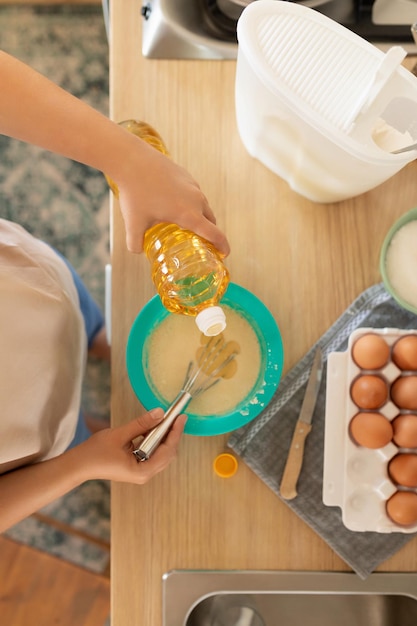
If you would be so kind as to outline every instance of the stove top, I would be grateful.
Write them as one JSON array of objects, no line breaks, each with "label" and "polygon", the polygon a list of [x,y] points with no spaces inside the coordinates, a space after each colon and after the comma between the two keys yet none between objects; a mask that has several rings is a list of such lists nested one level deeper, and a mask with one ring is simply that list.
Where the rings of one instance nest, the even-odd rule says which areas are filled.
[{"label": "stove top", "polygon": [[[145,57],[161,58],[235,59],[237,54],[236,30],[238,18],[244,9],[252,0],[142,0],[143,27],[142,32],[142,52]],[[417,54],[417,47],[411,34],[411,25],[417,23],[417,0],[301,0],[299,3],[312,8],[341,24],[385,51],[393,45],[401,45],[409,52]]]},{"label": "stove top", "polygon": [[[411,25],[417,21],[417,0],[301,0],[299,4],[311,7],[343,25],[367,40],[373,42],[377,41],[395,43],[407,42],[412,44]],[[197,0],[200,4],[204,21],[204,26],[208,34],[225,41],[236,42],[236,24],[241,12],[252,0]]]}]

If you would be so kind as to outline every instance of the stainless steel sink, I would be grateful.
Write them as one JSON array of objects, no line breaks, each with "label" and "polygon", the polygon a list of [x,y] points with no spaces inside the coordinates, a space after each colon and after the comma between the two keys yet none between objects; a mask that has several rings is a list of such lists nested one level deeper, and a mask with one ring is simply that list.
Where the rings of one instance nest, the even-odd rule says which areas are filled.
[{"label": "stainless steel sink", "polygon": [[376,573],[363,580],[353,573],[302,572],[282,571],[213,571],[173,570],[163,575],[163,626],[335,626],[417,626],[417,573]]}]

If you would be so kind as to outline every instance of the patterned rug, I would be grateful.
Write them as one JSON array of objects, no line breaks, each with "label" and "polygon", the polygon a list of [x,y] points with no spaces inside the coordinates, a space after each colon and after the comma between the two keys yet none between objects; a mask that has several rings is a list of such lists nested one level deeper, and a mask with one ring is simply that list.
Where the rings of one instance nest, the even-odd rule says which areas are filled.
[{"label": "patterned rug", "polygon": [[[109,194],[104,178],[100,172],[42,150],[0,135],[0,216],[19,223],[36,236],[53,245],[69,259],[82,277],[100,306],[104,307],[104,269],[109,260]],[[27,63],[73,94],[108,115],[108,45],[101,5],[44,6],[0,5],[0,48]],[[103,481],[91,481],[4,533],[10,538],[56,555],[98,573],[108,572],[110,527],[109,485]],[[90,413],[104,420],[108,419],[110,389],[109,366],[93,360],[88,364],[83,396],[83,406]]]}]

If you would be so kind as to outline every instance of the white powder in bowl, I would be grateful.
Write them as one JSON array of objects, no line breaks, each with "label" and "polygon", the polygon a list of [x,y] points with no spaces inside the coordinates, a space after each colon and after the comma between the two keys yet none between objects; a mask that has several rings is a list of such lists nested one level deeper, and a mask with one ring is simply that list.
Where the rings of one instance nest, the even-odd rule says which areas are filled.
[{"label": "white powder in bowl", "polygon": [[413,220],[404,225],[395,233],[387,250],[385,264],[386,274],[393,290],[397,293],[400,298],[417,308],[417,220]]}]

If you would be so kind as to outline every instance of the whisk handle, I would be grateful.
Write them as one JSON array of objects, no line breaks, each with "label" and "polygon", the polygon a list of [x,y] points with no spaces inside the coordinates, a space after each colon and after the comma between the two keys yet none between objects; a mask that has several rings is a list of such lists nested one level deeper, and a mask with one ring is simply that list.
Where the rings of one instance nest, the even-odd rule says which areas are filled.
[{"label": "whisk handle", "polygon": [[181,391],[164,414],[164,419],[154,428],[153,428],[141,442],[138,448],[134,449],[133,453],[139,461],[144,461],[148,459],[157,447],[172,426],[175,420],[183,411],[191,400],[191,395],[187,392]]}]

